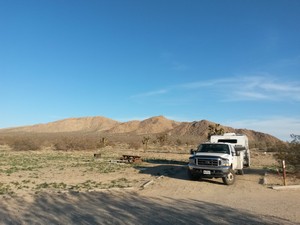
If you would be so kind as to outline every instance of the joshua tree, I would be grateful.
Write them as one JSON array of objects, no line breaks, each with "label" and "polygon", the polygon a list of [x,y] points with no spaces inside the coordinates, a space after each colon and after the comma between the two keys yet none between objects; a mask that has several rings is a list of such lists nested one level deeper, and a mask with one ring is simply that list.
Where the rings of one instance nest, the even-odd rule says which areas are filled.
[{"label": "joshua tree", "polygon": [[167,142],[168,136],[167,134],[164,134],[157,136],[157,140],[160,144],[162,146]]},{"label": "joshua tree", "polygon": [[150,139],[150,137],[143,137],[142,143],[145,147],[145,150],[147,150],[149,141]]},{"label": "joshua tree", "polygon": [[293,140],[292,139],[291,143],[296,143],[300,144],[300,135],[292,134],[290,136]]},{"label": "joshua tree", "polygon": [[103,136],[100,140],[100,147],[105,147],[107,145],[108,141],[108,139],[104,137]]},{"label": "joshua tree", "polygon": [[208,141],[212,135],[223,135],[225,131],[224,130],[224,129],[220,127],[220,124],[215,124],[213,125],[209,125],[208,130],[209,128],[208,137],[207,135]]}]

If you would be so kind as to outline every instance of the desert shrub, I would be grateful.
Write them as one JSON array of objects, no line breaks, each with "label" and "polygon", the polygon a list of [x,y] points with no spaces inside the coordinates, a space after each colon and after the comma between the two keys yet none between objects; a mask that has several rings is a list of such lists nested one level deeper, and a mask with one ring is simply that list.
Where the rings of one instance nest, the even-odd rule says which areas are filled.
[{"label": "desert shrub", "polygon": [[77,133],[57,133],[55,134],[48,134],[47,137],[41,137],[43,140],[43,145],[46,146],[50,146],[55,150],[71,150],[90,149],[90,145],[95,143],[87,139],[91,137],[80,133],[76,134]]},{"label": "desert shrub", "polygon": [[166,134],[161,134],[156,137],[157,141],[157,143],[161,144],[159,145],[162,146],[163,146],[167,143],[168,139],[168,135]]},{"label": "desert shrub", "polygon": [[278,160],[285,160],[287,165],[291,171],[296,172],[300,172],[300,135],[296,135],[292,134],[291,136],[293,139],[291,142],[287,143],[283,143],[276,145],[277,153],[275,156]]},{"label": "desert shrub", "polygon": [[55,150],[61,150],[65,151],[70,150],[83,150],[96,149],[97,147],[97,141],[94,139],[90,137],[86,137],[68,136],[70,137],[65,137],[59,138],[55,140],[53,146]]},{"label": "desert shrub", "polygon": [[70,147],[69,140],[64,138],[65,139],[58,139],[54,141],[53,148],[56,150],[61,150],[65,151],[69,150],[71,146]]},{"label": "desert shrub", "polygon": [[31,138],[17,138],[10,141],[9,145],[13,150],[18,151],[36,150],[40,149],[40,143],[38,141]]},{"label": "desert shrub", "polygon": [[141,148],[141,143],[137,141],[132,141],[128,143],[128,147],[131,149],[133,149],[137,150]]},{"label": "desert shrub", "polygon": [[176,140],[176,145],[180,146],[181,144],[182,146],[182,142],[179,138],[177,139]]}]

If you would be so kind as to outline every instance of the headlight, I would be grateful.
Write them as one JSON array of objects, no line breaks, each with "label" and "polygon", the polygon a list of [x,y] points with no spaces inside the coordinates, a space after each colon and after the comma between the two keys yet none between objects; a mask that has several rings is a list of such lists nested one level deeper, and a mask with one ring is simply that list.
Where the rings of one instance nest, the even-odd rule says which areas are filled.
[{"label": "headlight", "polygon": [[189,164],[195,164],[195,158],[191,157],[190,159],[189,157]]},{"label": "headlight", "polygon": [[231,166],[229,164],[229,160],[227,159],[221,159],[221,165],[224,166]]}]

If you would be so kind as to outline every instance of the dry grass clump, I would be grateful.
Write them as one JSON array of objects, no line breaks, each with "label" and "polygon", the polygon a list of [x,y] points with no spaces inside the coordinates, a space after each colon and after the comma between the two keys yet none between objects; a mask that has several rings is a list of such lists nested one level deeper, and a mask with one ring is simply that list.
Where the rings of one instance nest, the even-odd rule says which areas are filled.
[{"label": "dry grass clump", "polygon": [[[112,180],[110,179],[111,174],[117,173],[126,169],[135,166],[130,164],[114,163],[113,162],[120,158],[120,155],[111,154],[103,151],[101,159],[94,158],[92,152],[86,151],[23,151],[19,152],[13,151],[9,151],[5,149],[0,149],[0,173],[2,176],[0,184],[0,195],[7,194],[13,194],[20,191],[38,191],[47,189],[66,190],[88,190],[98,188],[126,187],[130,186],[130,181],[119,179]],[[102,174],[102,178],[105,176],[110,178],[105,180],[99,180],[99,174]],[[93,179],[93,181],[83,182],[85,178]],[[73,174],[77,174],[74,179]]]}]

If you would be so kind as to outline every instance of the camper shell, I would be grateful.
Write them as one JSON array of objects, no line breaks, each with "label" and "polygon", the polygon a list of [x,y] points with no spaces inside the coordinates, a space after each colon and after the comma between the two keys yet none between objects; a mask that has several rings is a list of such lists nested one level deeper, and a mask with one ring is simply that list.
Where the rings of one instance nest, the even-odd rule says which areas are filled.
[{"label": "camper shell", "polygon": [[250,153],[248,141],[248,137],[247,136],[243,134],[230,133],[226,133],[223,135],[212,135],[210,139],[210,142],[213,143],[228,143],[233,144],[235,149],[237,152],[238,153],[239,151],[243,151],[244,155],[244,167],[250,167]]}]

